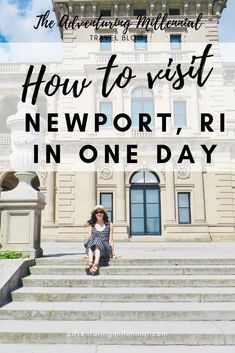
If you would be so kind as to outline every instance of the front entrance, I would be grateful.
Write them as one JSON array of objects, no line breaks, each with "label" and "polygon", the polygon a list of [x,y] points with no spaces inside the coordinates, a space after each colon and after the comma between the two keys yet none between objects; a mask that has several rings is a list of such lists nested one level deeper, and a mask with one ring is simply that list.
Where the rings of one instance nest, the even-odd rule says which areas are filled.
[{"label": "front entrance", "polygon": [[160,195],[159,180],[155,173],[148,171],[141,171],[134,174],[131,179],[130,198],[130,219],[131,235],[161,235],[161,218]]}]

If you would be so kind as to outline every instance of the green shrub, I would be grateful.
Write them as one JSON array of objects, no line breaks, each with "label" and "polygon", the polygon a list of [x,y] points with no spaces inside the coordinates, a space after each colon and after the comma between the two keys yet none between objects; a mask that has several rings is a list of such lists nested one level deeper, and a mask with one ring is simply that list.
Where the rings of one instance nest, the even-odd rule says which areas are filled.
[{"label": "green shrub", "polygon": [[0,252],[0,260],[3,259],[18,259],[23,258],[23,254],[19,252],[10,251],[6,251],[4,252]]}]

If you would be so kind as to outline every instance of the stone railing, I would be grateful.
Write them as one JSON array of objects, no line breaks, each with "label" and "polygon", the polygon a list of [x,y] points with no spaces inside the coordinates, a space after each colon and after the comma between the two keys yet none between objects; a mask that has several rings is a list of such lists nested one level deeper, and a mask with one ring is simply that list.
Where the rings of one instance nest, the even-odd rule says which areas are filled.
[{"label": "stone railing", "polygon": [[155,136],[155,132],[154,130],[150,132],[146,131],[141,132],[137,129],[132,129],[132,138],[138,138],[138,139],[140,138],[145,139],[154,138]]},{"label": "stone railing", "polygon": [[0,145],[10,145],[11,141],[11,139],[10,134],[0,134]]},{"label": "stone railing", "polygon": [[[3,74],[11,75],[20,74],[25,74],[28,70],[28,69],[31,64],[34,65],[34,72],[39,72],[40,69],[42,64],[45,64],[43,63],[10,63],[12,62],[5,63],[1,63],[0,61],[0,75]],[[56,67],[57,63],[48,63],[47,66],[49,66],[49,70],[55,70],[55,65]]]},{"label": "stone railing", "polygon": [[[164,51],[160,52],[150,51],[142,51],[120,52],[116,52],[113,54],[117,54],[117,62],[124,63],[160,63],[167,62],[171,58],[177,63],[181,62],[186,63],[191,62],[192,55],[193,55],[192,51],[171,50],[173,51]],[[100,52],[98,53],[94,53],[90,54],[91,62],[94,57],[95,63],[107,63],[113,53],[114,52]]]}]

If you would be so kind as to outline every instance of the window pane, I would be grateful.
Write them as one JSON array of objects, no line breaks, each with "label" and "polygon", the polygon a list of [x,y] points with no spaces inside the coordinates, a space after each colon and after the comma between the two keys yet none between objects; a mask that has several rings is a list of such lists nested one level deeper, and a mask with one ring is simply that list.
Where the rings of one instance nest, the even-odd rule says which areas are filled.
[{"label": "window pane", "polygon": [[132,93],[132,97],[136,97],[140,98],[145,97],[152,97],[152,93],[151,90],[147,89],[144,87],[139,87],[135,89]]},{"label": "window pane", "polygon": [[107,17],[111,16],[111,10],[109,9],[101,9],[100,12],[100,16]]},{"label": "window pane", "polygon": [[100,50],[103,51],[111,51],[111,36],[101,36],[100,39]]},{"label": "window pane", "polygon": [[109,220],[113,221],[113,207],[112,198],[113,194],[111,193],[101,193],[100,196],[100,203],[107,209],[108,213]]},{"label": "window pane", "polygon": [[132,217],[144,217],[144,205],[142,204],[132,204],[131,207],[131,211]]},{"label": "window pane", "polygon": [[132,117],[131,115],[132,121],[132,126],[134,127],[138,127],[139,125],[139,113],[143,112],[142,111],[142,106],[141,101],[135,99],[133,100],[132,101]]},{"label": "window pane", "polygon": [[133,14],[135,16],[146,16],[146,9],[134,9]]},{"label": "window pane", "polygon": [[159,217],[159,209],[158,204],[148,204],[147,203],[146,208],[147,217]]},{"label": "window pane", "polygon": [[179,223],[187,223],[187,224],[191,223],[190,214],[190,193],[178,193],[178,207]]},{"label": "window pane", "polygon": [[102,193],[101,196],[101,204],[106,208],[111,208],[112,206],[112,195],[111,193],[109,194]]},{"label": "window pane", "polygon": [[174,115],[174,125],[177,126],[185,126],[187,125],[186,116],[186,102],[184,101],[178,101],[173,103]]},{"label": "window pane", "polygon": [[159,192],[158,190],[148,189],[146,191],[146,202],[149,203],[159,203]]},{"label": "window pane", "polygon": [[145,182],[148,183],[158,183],[158,180],[154,173],[147,171],[145,173]]},{"label": "window pane", "polygon": [[107,117],[107,123],[103,126],[106,127],[112,127],[113,116],[112,107],[112,103],[110,102],[104,102],[100,103],[100,113],[102,113],[106,115]]},{"label": "window pane", "polygon": [[169,11],[169,15],[174,16],[172,15],[178,16],[176,15],[180,15],[180,9],[178,8],[170,8]]},{"label": "window pane", "polygon": [[135,233],[144,233],[144,218],[132,218],[132,232]]},{"label": "window pane", "polygon": [[[144,183],[144,173],[143,171],[139,171],[141,172],[137,172],[136,175],[135,173],[131,180],[131,183]],[[138,190],[132,190],[135,191],[140,191]]]},{"label": "window pane", "polygon": [[170,39],[171,47],[172,50],[180,50],[181,48],[181,35],[170,35]]},{"label": "window pane", "polygon": [[179,222],[182,223],[190,223],[190,219],[189,210],[188,208],[180,208],[179,211]]},{"label": "window pane", "polygon": [[147,218],[147,232],[150,233],[159,233],[160,231],[160,222],[158,218]]},{"label": "window pane", "polygon": [[151,115],[152,119],[151,118],[151,123],[148,125],[152,126],[154,122],[154,106],[153,99],[135,98],[133,99],[132,100],[132,121],[133,127],[135,127],[139,126],[139,113],[146,113]]},{"label": "window pane", "polygon": [[143,100],[143,112],[146,113],[150,114],[152,116],[152,120],[153,120],[154,108],[153,100],[152,99],[150,100]]},{"label": "window pane", "polygon": [[139,51],[143,51],[147,50],[147,36],[143,36],[139,35],[140,36],[135,36],[134,38],[135,50]]},{"label": "window pane", "polygon": [[143,203],[144,199],[143,198],[143,190],[139,189],[141,190],[135,189],[137,190],[131,190],[131,202],[134,203]]},{"label": "window pane", "polygon": [[187,193],[179,193],[178,196],[179,207],[189,207],[189,194]]}]

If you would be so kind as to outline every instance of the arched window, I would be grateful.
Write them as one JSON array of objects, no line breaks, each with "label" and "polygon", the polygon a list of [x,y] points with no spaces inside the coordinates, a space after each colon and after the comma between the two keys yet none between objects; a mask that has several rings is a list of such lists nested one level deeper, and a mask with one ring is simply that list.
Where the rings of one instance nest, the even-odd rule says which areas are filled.
[{"label": "arched window", "polygon": [[131,105],[132,115],[131,113],[132,119],[133,127],[138,127],[139,125],[139,113],[148,113],[152,118],[152,120],[150,126],[153,126],[154,116],[154,101],[152,92],[148,89],[143,87],[140,87],[135,89],[132,93],[132,107]]},{"label": "arched window", "polygon": [[131,235],[161,235],[161,215],[160,196],[159,177],[153,172],[144,170],[134,173],[130,181],[131,186],[130,189],[130,221]]}]

